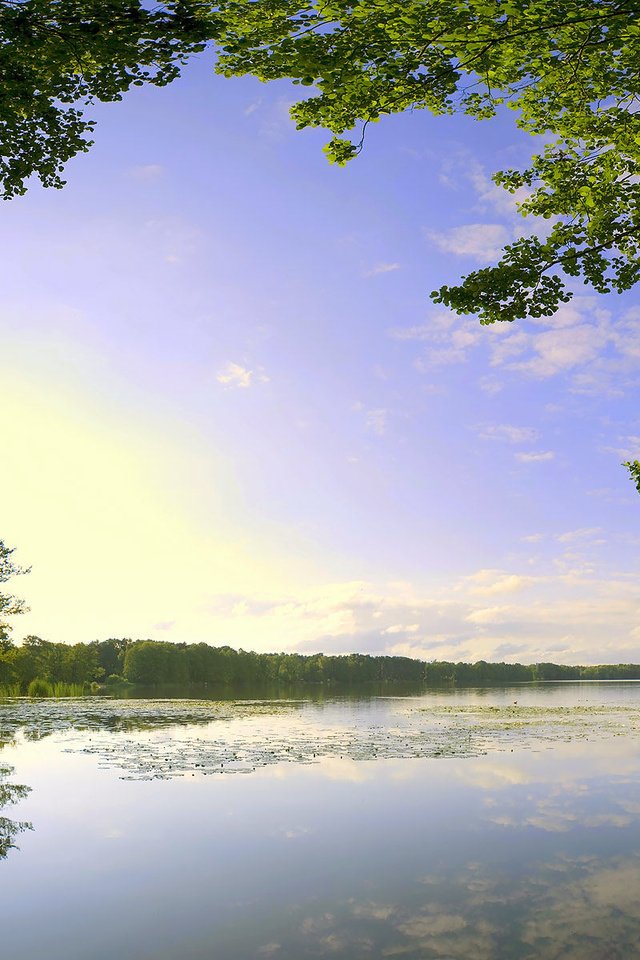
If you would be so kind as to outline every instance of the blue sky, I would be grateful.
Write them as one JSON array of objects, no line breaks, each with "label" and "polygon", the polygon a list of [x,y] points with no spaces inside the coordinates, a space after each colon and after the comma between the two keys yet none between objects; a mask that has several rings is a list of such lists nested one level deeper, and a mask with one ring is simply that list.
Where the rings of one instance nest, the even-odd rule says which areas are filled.
[{"label": "blue sky", "polygon": [[121,103],[97,107],[96,146],[70,164],[64,191],[32,190],[3,207],[5,281],[0,294],[4,537],[34,571],[17,585],[32,606],[14,630],[70,642],[117,636],[223,643],[255,649],[390,652],[431,658],[581,661],[640,660],[638,564],[639,499],[619,462],[640,449],[637,395],[640,342],[640,295],[599,297],[584,289],[551,320],[481,327],[474,318],[460,318],[430,303],[428,291],[490,261],[504,242],[528,230],[509,197],[490,182],[492,170],[525,163],[534,144],[506,118],[488,123],[416,113],[387,119],[371,129],[362,156],[342,170],[325,162],[322,131],[296,132],[287,115],[298,88],[214,77],[210,60],[203,56],[169,89],[137,89]]}]

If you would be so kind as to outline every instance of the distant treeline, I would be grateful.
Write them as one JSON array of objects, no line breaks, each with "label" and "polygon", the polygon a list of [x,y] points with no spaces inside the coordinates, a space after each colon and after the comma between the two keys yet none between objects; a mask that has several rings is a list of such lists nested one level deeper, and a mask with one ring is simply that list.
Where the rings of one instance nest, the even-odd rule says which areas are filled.
[{"label": "distant treeline", "polygon": [[35,680],[48,683],[78,685],[128,683],[146,685],[169,684],[210,684],[311,683],[414,682],[468,686],[490,683],[507,683],[545,680],[640,679],[640,664],[626,664],[591,666],[570,666],[551,663],[521,664],[478,662],[421,661],[413,658],[354,654],[335,656],[321,654],[303,655],[294,653],[262,654],[202,643],[192,644],[116,639],[71,645],[55,643],[30,636],[18,647],[8,640],[0,640],[0,685],[26,693]]}]

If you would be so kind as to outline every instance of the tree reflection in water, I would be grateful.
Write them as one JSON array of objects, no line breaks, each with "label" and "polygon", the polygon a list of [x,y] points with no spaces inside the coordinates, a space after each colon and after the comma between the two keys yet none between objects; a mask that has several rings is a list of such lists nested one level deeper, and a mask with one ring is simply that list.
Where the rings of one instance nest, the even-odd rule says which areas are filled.
[{"label": "tree reflection in water", "polygon": [[[6,782],[7,778],[13,771],[12,767],[0,764],[0,860],[6,858],[11,849],[16,848],[15,839],[17,835],[25,830],[34,829],[29,822],[13,820],[3,815],[4,808],[17,802],[27,796],[30,791],[28,786]],[[5,745],[0,740],[0,748]]]}]

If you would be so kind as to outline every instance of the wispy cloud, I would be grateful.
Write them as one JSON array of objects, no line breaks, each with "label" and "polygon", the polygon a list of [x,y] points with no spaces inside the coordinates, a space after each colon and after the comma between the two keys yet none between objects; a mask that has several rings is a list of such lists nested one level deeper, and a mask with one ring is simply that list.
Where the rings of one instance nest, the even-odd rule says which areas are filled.
[{"label": "wispy cloud", "polygon": [[362,275],[366,278],[369,278],[395,271],[401,269],[401,264],[397,262],[378,262],[371,268],[365,271]]},{"label": "wispy cloud", "polygon": [[382,436],[387,432],[388,422],[388,410],[381,408],[367,411],[365,420],[368,431],[369,430],[378,436]]},{"label": "wispy cloud", "polygon": [[395,340],[404,341],[428,342],[439,343],[446,342],[450,336],[450,332],[460,327],[460,318],[454,313],[446,309],[434,309],[430,311],[428,318],[424,323],[409,327],[395,327],[387,330],[388,336]]},{"label": "wispy cloud", "polygon": [[165,168],[159,164],[146,164],[132,167],[128,172],[130,178],[140,181],[152,181],[161,178],[165,172]]},{"label": "wispy cloud", "polygon": [[[466,363],[477,349],[486,352],[489,364],[501,375],[484,375],[477,385],[490,396],[503,390],[509,373],[537,381],[563,377],[570,393],[617,397],[640,385],[640,310],[630,310],[617,317],[602,308],[594,297],[577,296],[570,303],[562,305],[552,318],[542,318],[518,325],[497,323],[483,328],[472,318],[457,316],[450,311],[434,310],[424,323],[411,327],[396,327],[387,331],[391,339],[422,344],[422,351],[414,360],[414,367],[422,373],[446,365]],[[624,444],[619,444],[621,454]]]},{"label": "wispy cloud", "polygon": [[530,452],[517,452],[514,457],[521,463],[528,463],[543,462],[553,460],[555,457],[555,451],[532,451]]},{"label": "wispy cloud", "polygon": [[627,435],[617,437],[617,444],[604,447],[603,451],[609,453],[613,453],[623,459],[636,458],[640,449],[640,436],[634,435]]},{"label": "wispy cloud", "polygon": [[473,186],[478,198],[476,207],[481,212],[490,212],[510,218],[516,218],[520,221],[521,217],[517,206],[530,196],[531,190],[524,187],[520,188],[514,193],[510,193],[500,186],[493,182],[481,165],[475,162],[467,162],[464,167],[466,176]]},{"label": "wispy cloud", "polygon": [[481,439],[506,441],[511,444],[528,443],[534,443],[539,437],[539,431],[533,428],[529,427],[516,426],[507,424],[490,424],[479,428],[479,435]]},{"label": "wispy cloud", "polygon": [[251,370],[241,365],[230,361],[220,370],[216,376],[217,381],[223,385],[229,387],[248,388],[255,382],[264,383],[269,382],[269,378],[265,373],[260,370],[256,371]]},{"label": "wispy cloud", "polygon": [[500,381],[496,378],[491,376],[483,376],[478,380],[478,385],[483,392],[490,396],[494,396],[501,392],[504,388],[504,383]]},{"label": "wispy cloud", "polygon": [[511,233],[503,224],[477,223],[471,223],[440,232],[431,230],[425,231],[425,237],[441,251],[462,256],[468,256],[482,262],[488,262],[499,257],[503,247],[511,238]]},{"label": "wispy cloud", "polygon": [[470,355],[471,349],[478,345],[483,333],[482,329],[476,322],[468,320],[447,325],[446,323],[433,323],[430,339],[432,346],[421,356],[415,359],[414,365],[419,372],[428,372],[431,368],[466,362]]},{"label": "wispy cloud", "polygon": [[277,142],[283,139],[294,131],[295,127],[290,111],[294,105],[295,101],[285,97],[281,97],[274,101],[264,102],[260,98],[246,108],[245,115],[250,116],[255,113],[256,115],[255,121],[257,125],[260,138],[268,142]]},{"label": "wispy cloud", "polygon": [[499,605],[498,606],[484,607],[473,611],[466,617],[466,621],[477,624],[492,624],[501,622],[513,615],[511,606]]},{"label": "wispy cloud", "polygon": [[556,535],[555,539],[560,543],[572,543],[576,541],[590,540],[595,536],[599,535],[603,532],[601,527],[592,527],[588,528],[579,528]]},{"label": "wispy cloud", "polygon": [[572,326],[561,327],[531,335],[527,340],[521,339],[519,345],[519,352],[531,347],[531,354],[511,363],[512,369],[525,373],[537,379],[545,379],[587,364],[595,360],[607,344],[609,337],[607,327],[596,323],[579,323]]},{"label": "wispy cloud", "polygon": [[527,235],[547,236],[555,220],[529,216],[525,218],[518,207],[531,196],[532,190],[524,186],[512,193],[495,183],[484,168],[468,150],[448,158],[443,164],[440,180],[443,184],[452,189],[471,186],[476,197],[472,210],[476,213],[502,218],[510,240]]},{"label": "wispy cloud", "polygon": [[540,330],[490,329],[492,364],[538,380],[564,375],[570,376],[569,387],[573,393],[618,396],[637,382],[638,358],[640,354],[640,323],[632,310],[615,317],[599,306],[593,297],[575,297],[571,303],[562,305],[553,317],[535,321]]},{"label": "wispy cloud", "polygon": [[259,636],[261,649],[269,649],[283,637],[288,637],[288,647],[307,652],[323,650],[327,653],[368,652],[419,657],[425,659],[518,659],[522,661],[605,662],[637,660],[637,612],[640,595],[637,578],[620,579],[614,575],[598,577],[585,566],[555,565],[547,556],[541,576],[500,569],[482,569],[451,584],[428,587],[422,584],[356,581],[320,584],[285,596],[263,597],[259,604],[252,595],[243,606],[238,596],[229,599],[214,628],[233,644],[244,646]]},{"label": "wispy cloud", "polygon": [[403,341],[430,341],[433,337],[433,329],[429,324],[424,324],[406,328],[392,328],[389,332],[389,336],[393,339]]},{"label": "wispy cloud", "polygon": [[481,569],[461,582],[461,588],[467,587],[472,595],[491,596],[506,593],[512,593],[520,591],[533,582],[533,578],[529,576],[505,573],[501,571],[492,569]]},{"label": "wispy cloud", "polygon": [[263,97],[258,97],[247,105],[243,111],[244,116],[249,116],[256,112],[261,106],[263,102]]}]

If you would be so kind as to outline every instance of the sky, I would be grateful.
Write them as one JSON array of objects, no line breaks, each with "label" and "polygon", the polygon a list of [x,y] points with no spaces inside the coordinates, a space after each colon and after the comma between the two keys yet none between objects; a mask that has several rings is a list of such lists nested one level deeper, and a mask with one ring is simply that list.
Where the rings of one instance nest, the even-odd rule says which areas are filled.
[{"label": "sky", "polygon": [[1,537],[33,571],[10,585],[31,607],[14,625],[15,641],[29,634],[69,643],[119,637],[222,644],[260,651],[393,653],[428,659],[640,663],[640,501],[620,461],[639,454],[640,291],[603,297],[581,287],[553,318],[487,326],[432,304],[428,292],[492,261],[505,241],[537,229],[519,218],[512,198],[491,183],[493,170],[525,164],[535,144],[506,117],[485,123],[418,112],[386,119],[369,130],[363,154],[344,168],[330,167],[322,151],[323,131],[296,131],[287,113],[300,88],[214,76],[211,56],[204,53],[168,89],[137,88],[120,103],[96,106],[95,146],[67,165],[65,190],[44,190],[38,185],[2,207],[0,315]]}]

